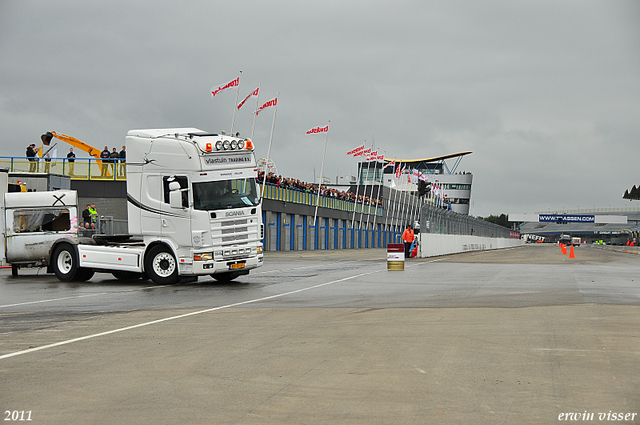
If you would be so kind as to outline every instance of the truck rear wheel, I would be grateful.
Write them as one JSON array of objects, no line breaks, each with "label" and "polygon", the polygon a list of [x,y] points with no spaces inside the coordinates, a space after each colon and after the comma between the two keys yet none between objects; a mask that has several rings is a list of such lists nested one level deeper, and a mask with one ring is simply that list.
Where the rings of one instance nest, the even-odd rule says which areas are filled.
[{"label": "truck rear wheel", "polygon": [[59,280],[67,282],[74,280],[78,270],[78,261],[75,249],[70,245],[65,243],[57,246],[54,251],[52,257],[52,263],[55,275]]},{"label": "truck rear wheel", "polygon": [[174,256],[168,248],[162,245],[157,245],[149,250],[145,258],[145,271],[154,283],[159,284],[174,284],[179,281],[178,270],[178,265]]}]

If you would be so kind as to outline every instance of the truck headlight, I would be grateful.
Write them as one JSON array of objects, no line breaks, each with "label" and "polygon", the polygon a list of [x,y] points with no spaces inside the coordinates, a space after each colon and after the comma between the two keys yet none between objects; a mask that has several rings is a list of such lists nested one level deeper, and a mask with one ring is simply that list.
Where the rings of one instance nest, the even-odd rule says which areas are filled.
[{"label": "truck headlight", "polygon": [[194,254],[194,258],[193,256],[194,261],[209,261],[213,260],[213,253],[210,252],[206,253]]},{"label": "truck headlight", "polygon": [[262,254],[263,252],[263,247],[261,246],[259,246],[255,249],[257,250],[257,254]]}]

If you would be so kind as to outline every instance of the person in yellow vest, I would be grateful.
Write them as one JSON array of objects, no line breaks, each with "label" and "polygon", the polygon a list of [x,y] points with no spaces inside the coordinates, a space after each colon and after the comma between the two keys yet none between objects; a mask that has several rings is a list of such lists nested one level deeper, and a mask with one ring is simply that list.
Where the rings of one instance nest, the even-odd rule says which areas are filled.
[{"label": "person in yellow vest", "polygon": [[402,238],[404,242],[405,259],[411,258],[410,257],[410,248],[414,240],[415,236],[412,228],[411,225],[407,225],[407,227],[403,233]]}]

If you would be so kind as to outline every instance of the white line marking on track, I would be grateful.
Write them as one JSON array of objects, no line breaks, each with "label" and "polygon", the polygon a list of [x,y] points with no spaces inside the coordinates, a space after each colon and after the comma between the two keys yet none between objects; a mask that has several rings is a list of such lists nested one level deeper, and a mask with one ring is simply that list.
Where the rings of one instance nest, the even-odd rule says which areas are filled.
[{"label": "white line marking on track", "polygon": [[54,299],[50,299],[35,301],[4,305],[0,305],[0,308],[19,306],[33,304],[45,303],[50,302],[90,297],[102,295],[119,294],[126,292],[132,292],[142,290],[153,289],[167,287],[176,285],[162,285],[160,286],[156,286],[146,287],[128,290],[109,292],[105,292],[75,296],[58,298]]},{"label": "white line marking on track", "polygon": [[239,302],[175,316],[165,318],[121,328],[59,342],[16,352],[0,355],[0,360],[61,346],[73,343],[91,339],[126,331],[177,319],[198,315],[210,312],[259,302],[282,297],[338,283],[387,270],[385,269],[362,273],[332,281],[283,293],[256,299]]}]

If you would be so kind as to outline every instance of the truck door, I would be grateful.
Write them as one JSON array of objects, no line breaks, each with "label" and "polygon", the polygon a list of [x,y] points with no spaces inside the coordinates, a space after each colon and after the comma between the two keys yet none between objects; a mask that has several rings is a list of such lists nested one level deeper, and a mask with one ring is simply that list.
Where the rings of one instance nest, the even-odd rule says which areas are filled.
[{"label": "truck door", "polygon": [[[187,176],[182,175],[162,175],[164,201],[161,206],[161,234],[163,237],[170,238],[180,247],[191,246],[191,218],[189,204],[189,181]],[[172,208],[170,204],[169,195],[170,192],[169,187],[170,183],[175,181],[179,183],[182,191],[182,208]]]}]

